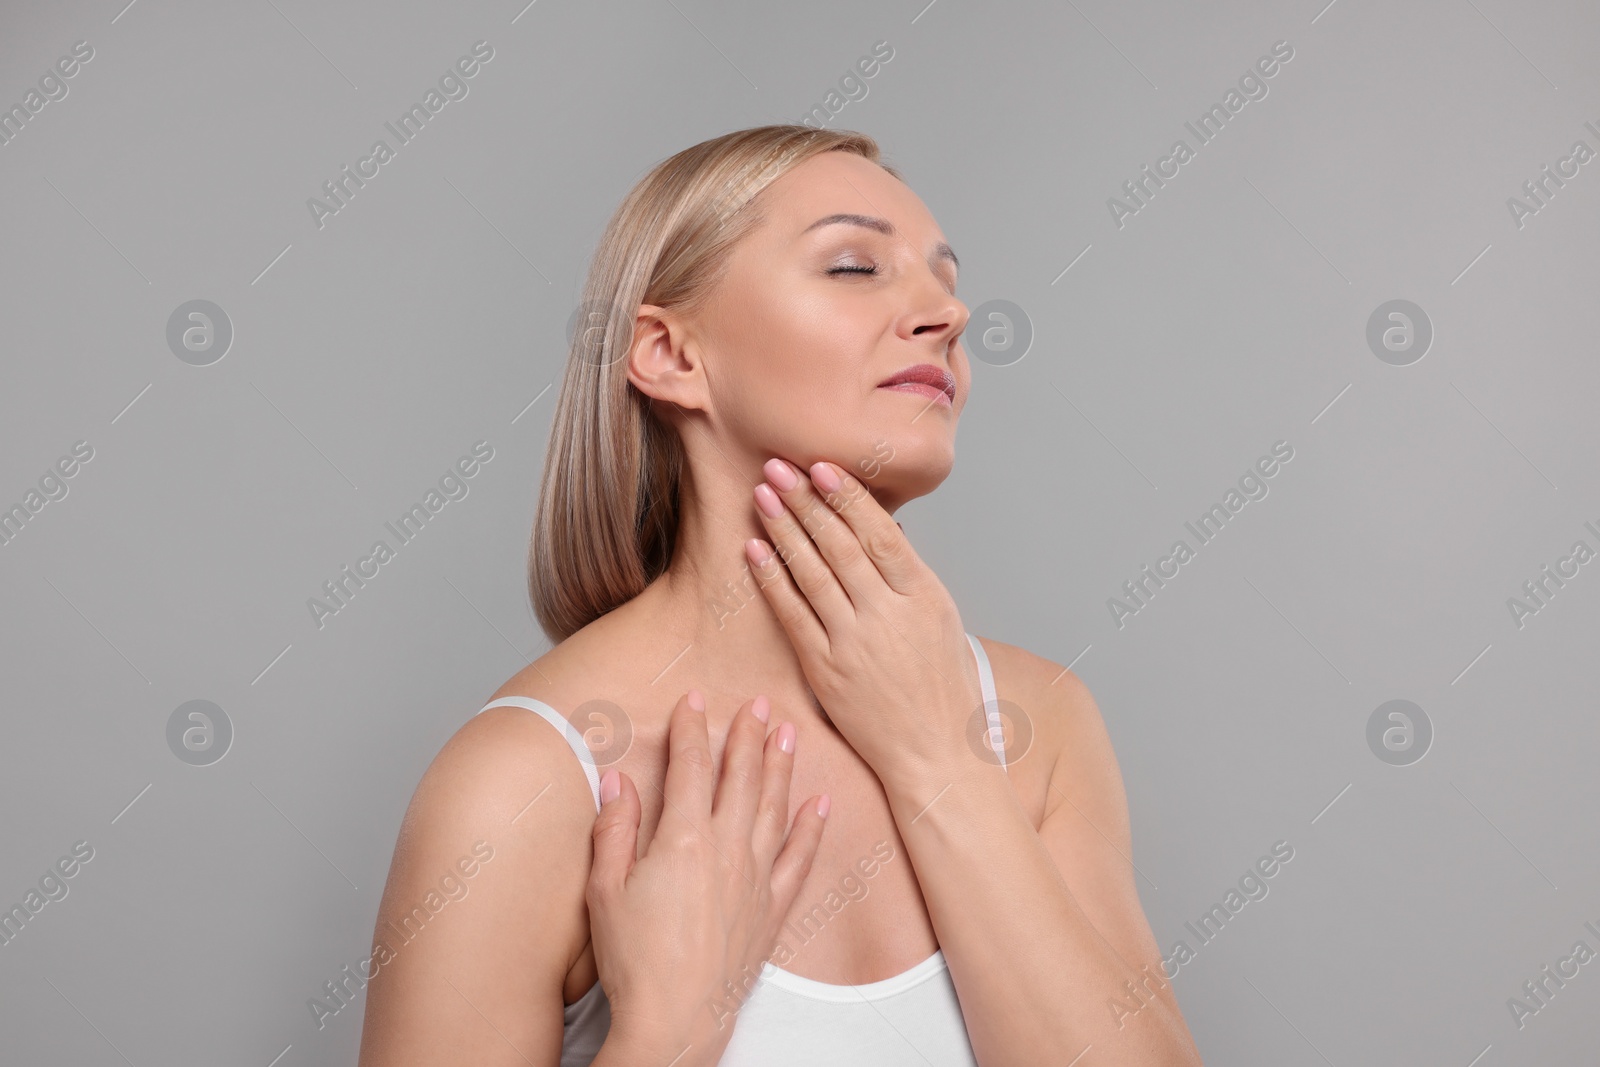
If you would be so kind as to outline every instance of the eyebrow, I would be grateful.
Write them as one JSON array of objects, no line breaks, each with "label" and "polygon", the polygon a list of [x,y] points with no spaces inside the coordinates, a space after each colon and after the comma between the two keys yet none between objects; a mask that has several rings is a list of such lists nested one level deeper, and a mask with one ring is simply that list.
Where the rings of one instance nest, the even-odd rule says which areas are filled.
[{"label": "eyebrow", "polygon": [[[835,224],[846,224],[868,228],[885,235],[893,235],[895,230],[891,223],[884,219],[872,216],[849,213],[837,213],[819,219],[802,231],[803,234],[822,227]],[[934,257],[948,260],[959,270],[960,264],[956,255],[947,243],[941,241],[934,246]]]}]

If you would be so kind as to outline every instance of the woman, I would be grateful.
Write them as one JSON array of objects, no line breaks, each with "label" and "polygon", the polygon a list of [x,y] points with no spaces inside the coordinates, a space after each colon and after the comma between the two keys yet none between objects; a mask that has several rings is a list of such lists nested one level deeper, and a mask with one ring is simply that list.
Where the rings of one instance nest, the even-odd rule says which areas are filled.
[{"label": "woman", "polygon": [[[933,491],[948,475],[971,372],[959,341],[970,313],[955,295],[957,262],[930,214],[864,135],[771,125],[713,138],[665,160],[635,187],[608,225],[592,265],[554,422],[530,554],[530,594],[555,648],[509,680],[435,758],[408,808],[383,898],[362,1044],[362,1067],[455,1062],[483,1065],[958,1064],[1188,1064],[1199,1063],[1131,878],[1128,816],[1118,769],[1093,698],[1074,674],[1017,647],[965,635],[953,603],[891,517],[903,503]],[[469,849],[484,859],[448,907],[417,907]],[[999,728],[1002,705],[1013,722],[1008,752]]]}]

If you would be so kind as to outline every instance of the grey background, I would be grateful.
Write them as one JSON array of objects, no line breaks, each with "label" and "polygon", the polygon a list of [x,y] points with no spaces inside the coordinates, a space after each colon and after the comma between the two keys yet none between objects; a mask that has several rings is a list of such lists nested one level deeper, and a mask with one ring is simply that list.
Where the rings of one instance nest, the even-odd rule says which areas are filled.
[{"label": "grey background", "polygon": [[[0,554],[5,673],[0,902],[10,908],[76,840],[96,855],[0,954],[0,1013],[11,1063],[353,1063],[362,1002],[317,1028],[305,1001],[365,950],[403,807],[432,754],[504,679],[547,647],[525,600],[524,553],[565,340],[587,255],[619,198],[659,158],[736,127],[799,120],[881,39],[895,55],[828,124],[872,133],[929,206],[964,262],[962,299],[1014,301],[1035,331],[1027,357],[1005,368],[979,362],[950,481],[899,515],[917,547],[954,593],[967,628],[1074,666],[1102,706],[1128,787],[1142,900],[1164,951],[1279,839],[1296,855],[1173,982],[1208,1064],[1564,1064],[1594,1061],[1600,963],[1591,963],[1519,1030],[1505,1002],[1600,923],[1594,667],[1600,564],[1590,563],[1519,629],[1505,602],[1600,522],[1595,423],[1600,160],[1591,162],[1519,229],[1505,202],[1600,123],[1594,5],[1493,0],[1201,4],[719,3],[213,4],[115,1],[7,6],[0,22],[0,102],[9,107],[81,39],[95,55],[0,154],[4,386],[0,401],[0,505],[10,507],[79,439],[95,455]],[[305,604],[481,438],[496,450],[469,488],[320,630]],[[305,204],[480,39],[495,49],[468,89],[319,230]],[[1106,605],[1280,439],[1295,450],[1269,487],[1120,630]],[[1106,201],[1169,145],[1280,39],[1295,58],[1122,229]],[[1392,367],[1366,346],[1367,318],[1392,298],[1422,306],[1436,334],[1424,359]],[[1367,747],[1367,718],[1389,699],[1415,701],[1435,730],[1425,759],[1392,767]],[[235,336],[220,362],[192,367],[167,347],[168,316],[193,298],[224,308]],[[197,698],[224,708],[235,734],[225,759],[193,767],[167,747],[168,717]]]}]

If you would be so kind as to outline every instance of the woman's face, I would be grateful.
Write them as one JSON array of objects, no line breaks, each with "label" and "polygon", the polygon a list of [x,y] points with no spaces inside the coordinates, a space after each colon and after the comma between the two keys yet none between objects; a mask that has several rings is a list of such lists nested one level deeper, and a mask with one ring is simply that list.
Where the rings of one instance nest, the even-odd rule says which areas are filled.
[{"label": "woman's face", "polygon": [[[957,420],[969,394],[970,366],[959,341],[970,311],[955,295],[958,268],[939,228],[916,194],[878,165],[852,153],[834,151],[811,157],[768,186],[757,199],[765,220],[734,248],[724,280],[702,314],[678,321],[682,350],[661,388],[646,390],[703,415],[722,460],[759,465],[774,455],[801,468],[825,459],[852,472],[890,510],[937,487],[952,469]],[[948,374],[953,399],[936,388],[880,388],[880,383],[918,365]],[[696,430],[679,424],[693,452]]]}]

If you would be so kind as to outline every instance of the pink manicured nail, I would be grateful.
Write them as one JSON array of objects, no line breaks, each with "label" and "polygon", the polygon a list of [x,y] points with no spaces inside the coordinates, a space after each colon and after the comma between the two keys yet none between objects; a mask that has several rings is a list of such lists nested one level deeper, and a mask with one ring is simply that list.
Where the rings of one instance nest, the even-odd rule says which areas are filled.
[{"label": "pink manicured nail", "polygon": [[758,539],[750,539],[745,545],[746,554],[752,565],[758,569],[763,570],[768,566],[771,560],[770,554],[766,549],[763,542]]},{"label": "pink manicured nail", "polygon": [[771,486],[764,482],[755,487],[754,494],[758,507],[770,518],[777,518],[781,516],[784,509],[784,505]]},{"label": "pink manicured nail", "polygon": [[693,711],[702,712],[706,711],[706,706],[703,695],[696,689],[690,689],[686,695],[687,702]]},{"label": "pink manicured nail", "polygon": [[842,482],[827,463],[819,461],[811,466],[810,473],[812,481],[824,492],[838,492],[842,487]]},{"label": "pink manicured nail", "polygon": [[620,779],[617,769],[610,769],[601,776],[600,785],[600,796],[602,806],[618,796],[620,792]]},{"label": "pink manicured nail", "polygon": [[758,695],[753,702],[751,710],[753,715],[760,721],[765,724],[769,721],[770,711],[770,707],[769,702],[764,695]]},{"label": "pink manicured nail", "polygon": [[799,483],[797,477],[788,464],[778,458],[772,458],[763,467],[763,471],[767,478],[781,491],[790,491]]},{"label": "pink manicured nail", "polygon": [[822,818],[826,818],[831,807],[831,801],[829,795],[825,794],[819,798],[816,806],[817,812]]},{"label": "pink manicured nail", "polygon": [[795,727],[789,722],[783,722],[778,729],[778,745],[781,751],[787,754],[794,752],[796,735]]}]

